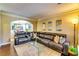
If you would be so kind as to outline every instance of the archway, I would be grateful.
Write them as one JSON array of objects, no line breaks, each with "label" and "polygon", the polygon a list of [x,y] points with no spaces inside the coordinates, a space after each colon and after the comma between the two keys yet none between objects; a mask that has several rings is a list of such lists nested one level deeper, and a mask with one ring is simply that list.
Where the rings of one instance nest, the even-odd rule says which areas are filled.
[{"label": "archway", "polygon": [[15,38],[14,37],[15,32],[22,31],[28,32],[32,32],[33,30],[33,26],[30,22],[23,20],[15,20],[17,21],[12,21],[11,24],[11,39]]}]

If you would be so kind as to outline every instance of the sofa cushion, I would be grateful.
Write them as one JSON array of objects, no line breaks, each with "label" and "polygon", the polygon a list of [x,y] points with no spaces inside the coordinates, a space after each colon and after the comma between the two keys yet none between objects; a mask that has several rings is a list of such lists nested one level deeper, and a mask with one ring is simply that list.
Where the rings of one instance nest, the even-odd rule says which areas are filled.
[{"label": "sofa cushion", "polygon": [[24,35],[17,35],[17,37],[24,38],[26,36]]},{"label": "sofa cushion", "polygon": [[45,35],[45,38],[52,40],[53,36],[49,35]]},{"label": "sofa cushion", "polygon": [[54,42],[49,42],[50,47],[52,47],[57,49],[61,51],[63,48],[63,46]]},{"label": "sofa cushion", "polygon": [[59,36],[55,36],[54,38],[54,42],[58,44],[59,40]]},{"label": "sofa cushion", "polygon": [[47,44],[51,41],[50,40],[46,39],[40,39],[42,38],[38,39],[44,43],[48,43]]},{"label": "sofa cushion", "polygon": [[54,36],[52,36],[54,35],[50,36],[51,41],[54,41]]},{"label": "sofa cushion", "polygon": [[19,42],[23,41],[27,41],[29,39],[25,38],[19,38]]},{"label": "sofa cushion", "polygon": [[43,34],[40,34],[41,37],[44,37]]}]

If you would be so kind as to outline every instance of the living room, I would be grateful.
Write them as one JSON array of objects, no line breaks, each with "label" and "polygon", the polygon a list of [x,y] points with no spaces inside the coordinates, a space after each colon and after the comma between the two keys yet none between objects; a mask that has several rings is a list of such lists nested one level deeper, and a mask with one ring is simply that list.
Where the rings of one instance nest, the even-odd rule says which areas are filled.
[{"label": "living room", "polygon": [[[79,35],[79,15],[78,17],[79,13],[79,3],[60,3],[62,4],[56,3],[45,3],[47,4],[41,3],[42,4],[38,3],[28,3],[30,4],[24,3],[25,4],[21,3],[18,4],[16,3],[11,4],[13,3],[6,4],[8,3],[2,3],[4,4],[0,4],[1,8],[0,15],[0,43],[1,41],[0,46],[0,53],[1,51],[0,55],[9,55],[13,54],[11,55],[26,56],[62,56],[60,55],[65,56],[63,55],[71,56],[75,56],[73,55],[77,56],[78,55]],[[9,51],[9,53],[7,53],[5,48],[7,44],[7,46],[9,45],[11,46],[11,50],[12,48],[15,52],[15,55],[14,53]],[[23,25],[27,27],[26,28],[21,25],[18,25],[18,24],[19,24],[23,22],[27,23],[25,24],[31,24],[30,30],[29,27],[29,25],[27,26],[25,25]],[[21,29],[23,30],[21,34],[20,35],[20,36],[19,36],[18,32],[21,32],[20,28]],[[12,34],[12,31],[14,32],[16,31],[17,33]],[[27,40],[28,38],[28,41],[27,42],[23,40]],[[19,38],[21,37],[25,37],[20,39]],[[15,25],[15,27],[14,24],[15,24],[17,23],[17,25]],[[31,51],[30,54],[28,51]],[[23,52],[27,52],[28,53],[25,53]],[[14,22],[13,26],[11,26],[13,24]],[[14,27],[14,28],[13,30],[12,28]],[[19,39],[15,38],[18,37],[18,38]],[[54,41],[54,43],[51,42]],[[25,49],[24,51],[22,50]],[[29,38],[28,36],[29,34]],[[4,53],[3,51],[4,49]],[[42,39],[39,39],[40,38]],[[25,42],[22,42],[23,41]],[[7,50],[8,52],[8,49]],[[27,48],[27,51],[26,50]],[[71,51],[72,50],[74,51]]]}]

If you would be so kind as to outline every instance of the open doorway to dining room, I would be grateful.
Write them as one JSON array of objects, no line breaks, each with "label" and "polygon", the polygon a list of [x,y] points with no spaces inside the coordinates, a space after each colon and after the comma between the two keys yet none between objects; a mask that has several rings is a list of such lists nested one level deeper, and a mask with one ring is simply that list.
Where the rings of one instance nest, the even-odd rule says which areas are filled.
[{"label": "open doorway to dining room", "polygon": [[20,31],[28,32],[32,32],[33,30],[33,24],[27,21],[23,20],[15,20],[17,21],[12,21],[11,24],[11,31],[10,29],[11,32],[11,41],[14,41],[12,39],[14,39],[14,36],[16,32],[22,32]]}]

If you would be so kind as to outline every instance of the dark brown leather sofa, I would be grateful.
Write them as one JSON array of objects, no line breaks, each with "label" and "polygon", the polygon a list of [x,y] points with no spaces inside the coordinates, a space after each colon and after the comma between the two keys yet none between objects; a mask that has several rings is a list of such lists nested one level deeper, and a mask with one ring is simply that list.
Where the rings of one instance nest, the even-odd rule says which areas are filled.
[{"label": "dark brown leather sofa", "polygon": [[[67,41],[67,37],[66,34],[55,33],[45,32],[33,32],[37,34],[37,38],[38,36],[37,42],[41,43],[50,48],[62,53],[66,52],[67,54],[68,50],[68,47],[69,41]],[[57,36],[65,38],[65,42],[62,44],[58,43],[58,44],[54,42],[54,38]],[[66,43],[66,44],[65,45],[65,43]],[[65,48],[65,46],[66,46],[66,47]]]},{"label": "dark brown leather sofa", "polygon": [[[15,40],[15,45],[17,45],[23,43],[29,42],[32,41],[36,41],[54,50],[64,54],[65,55],[69,54],[68,53],[68,48],[69,40],[68,42],[66,34],[55,33],[45,32],[28,32],[26,33],[16,34],[15,37],[16,37]],[[57,43],[54,42],[56,36],[58,36],[60,38],[61,37],[65,38],[65,42],[63,44]],[[33,38],[33,37],[35,33],[37,38]]]},{"label": "dark brown leather sofa", "polygon": [[32,37],[31,32],[26,32],[23,31],[15,33],[15,45],[17,45],[25,43],[32,41],[31,39]]}]

